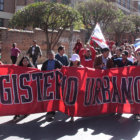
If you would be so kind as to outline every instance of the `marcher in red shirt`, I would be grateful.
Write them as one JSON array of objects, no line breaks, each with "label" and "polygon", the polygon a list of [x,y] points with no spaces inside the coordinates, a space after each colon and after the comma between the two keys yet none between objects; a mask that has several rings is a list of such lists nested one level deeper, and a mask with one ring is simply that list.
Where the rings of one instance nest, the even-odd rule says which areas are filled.
[{"label": "marcher in red shirt", "polygon": [[107,40],[106,42],[109,47],[109,48],[112,52],[113,45],[115,45],[115,42],[112,40]]},{"label": "marcher in red shirt", "polygon": [[85,66],[83,67],[88,67],[93,68],[94,58],[95,60],[96,53],[95,49],[88,44],[87,43],[86,48],[82,48],[79,53],[79,54],[81,61],[81,65]]},{"label": "marcher in red shirt", "polygon": [[77,39],[77,42],[74,47],[73,50],[76,54],[79,54],[79,52],[81,49],[83,47],[80,39]]}]

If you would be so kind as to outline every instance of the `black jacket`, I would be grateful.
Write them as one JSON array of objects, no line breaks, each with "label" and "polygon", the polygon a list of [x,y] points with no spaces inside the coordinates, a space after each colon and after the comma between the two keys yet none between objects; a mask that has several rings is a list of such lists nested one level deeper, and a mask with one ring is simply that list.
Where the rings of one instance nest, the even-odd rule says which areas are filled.
[{"label": "black jacket", "polygon": [[122,58],[120,59],[119,57],[118,59],[114,59],[114,62],[115,66],[120,67],[129,66],[133,65],[133,63],[127,59],[125,63],[123,63]]},{"label": "black jacket", "polygon": [[30,47],[27,53],[28,55],[29,53],[29,57],[34,57],[38,58],[39,54],[41,57],[42,53],[42,52],[39,46],[37,45],[36,44],[34,55],[32,55],[32,50],[33,46]]},{"label": "black jacket", "polygon": [[[58,69],[56,68],[61,69],[62,65],[61,62],[55,59],[54,58],[55,64],[55,68],[53,69]],[[46,60],[43,64],[41,70],[43,71],[47,69],[48,61],[50,60]]]}]

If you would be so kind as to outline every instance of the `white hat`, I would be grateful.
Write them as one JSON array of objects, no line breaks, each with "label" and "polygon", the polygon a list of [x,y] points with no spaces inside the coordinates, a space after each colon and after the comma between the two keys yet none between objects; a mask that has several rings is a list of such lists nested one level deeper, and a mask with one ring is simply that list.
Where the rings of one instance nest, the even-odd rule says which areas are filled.
[{"label": "white hat", "polygon": [[80,58],[78,54],[73,54],[71,58],[70,57],[70,61],[80,61]]}]

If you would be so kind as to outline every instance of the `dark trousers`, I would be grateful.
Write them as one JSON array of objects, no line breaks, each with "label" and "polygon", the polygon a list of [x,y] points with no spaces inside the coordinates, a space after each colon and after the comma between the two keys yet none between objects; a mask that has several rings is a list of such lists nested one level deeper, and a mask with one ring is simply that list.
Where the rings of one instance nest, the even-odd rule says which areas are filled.
[{"label": "dark trousers", "polygon": [[47,112],[47,115],[51,115],[49,114],[54,115],[55,115],[55,111],[50,111],[52,112]]},{"label": "dark trousers", "polygon": [[37,57],[32,56],[32,62],[35,67],[36,69],[37,67]]},{"label": "dark trousers", "polygon": [[15,56],[11,56],[12,64],[15,64],[17,60],[17,57]]}]

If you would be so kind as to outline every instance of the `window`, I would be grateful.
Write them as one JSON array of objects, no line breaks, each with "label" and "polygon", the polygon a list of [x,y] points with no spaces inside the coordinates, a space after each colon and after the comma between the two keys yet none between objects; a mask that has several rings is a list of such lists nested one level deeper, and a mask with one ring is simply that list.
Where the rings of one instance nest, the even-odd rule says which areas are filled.
[{"label": "window", "polygon": [[2,19],[0,19],[0,27],[3,27],[4,25],[4,20]]},{"label": "window", "polygon": [[127,0],[127,8],[130,9],[130,0]]},{"label": "window", "polygon": [[121,0],[117,0],[118,4],[122,5],[121,4]]},{"label": "window", "polygon": [[124,7],[126,6],[126,2],[127,1],[123,0],[123,3],[122,3]]},{"label": "window", "polygon": [[0,11],[3,11],[4,9],[4,0],[0,0]]}]

